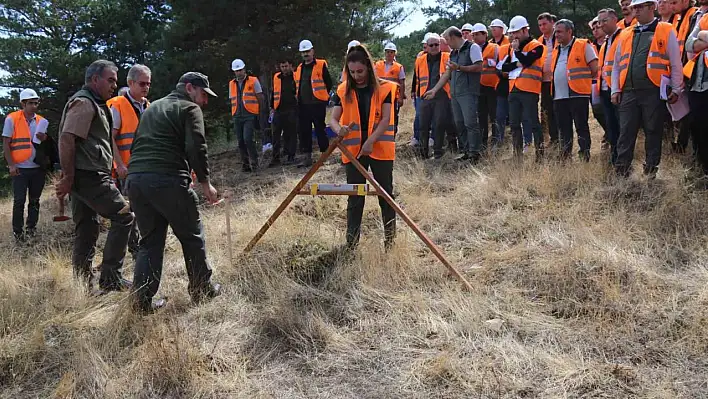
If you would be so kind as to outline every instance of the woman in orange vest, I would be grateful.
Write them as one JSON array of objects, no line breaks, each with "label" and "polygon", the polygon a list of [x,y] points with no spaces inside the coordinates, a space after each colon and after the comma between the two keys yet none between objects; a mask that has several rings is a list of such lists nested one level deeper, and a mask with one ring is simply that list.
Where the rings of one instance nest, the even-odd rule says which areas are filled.
[{"label": "woman in orange vest", "polygon": [[[377,78],[371,56],[364,46],[360,45],[351,48],[346,58],[345,69],[347,78],[345,83],[340,84],[332,98],[334,106],[331,117],[330,126],[343,140],[343,144],[366,169],[370,169],[373,176],[390,196],[393,192],[393,162],[395,158],[395,133],[393,123],[393,110],[392,103],[395,93],[395,85]],[[364,207],[365,196],[349,196],[347,210],[347,246],[353,249],[358,244]],[[395,212],[381,196],[379,202],[382,212],[385,237],[385,248],[391,248],[395,234]],[[342,159],[345,165],[348,184],[365,184],[366,180],[345,155]]]}]

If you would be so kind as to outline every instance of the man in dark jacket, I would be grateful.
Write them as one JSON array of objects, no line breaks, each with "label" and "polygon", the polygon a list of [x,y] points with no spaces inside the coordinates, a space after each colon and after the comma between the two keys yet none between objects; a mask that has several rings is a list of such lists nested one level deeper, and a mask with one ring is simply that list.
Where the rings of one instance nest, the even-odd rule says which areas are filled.
[{"label": "man in dark jacket", "polygon": [[209,180],[209,168],[203,116],[201,108],[208,103],[208,96],[217,96],[210,88],[207,76],[196,72],[188,72],[181,77],[174,91],[151,104],[142,115],[133,145],[128,171],[128,193],[142,237],[135,269],[134,282],[136,309],[141,312],[150,312],[165,305],[164,299],[153,301],[160,284],[166,235],[169,226],[182,245],[189,282],[188,291],[195,304],[220,294],[220,285],[211,283],[212,272],[207,262],[206,249],[203,227],[197,207],[199,197],[190,186],[190,169],[194,171],[208,201],[215,204],[219,196]]}]

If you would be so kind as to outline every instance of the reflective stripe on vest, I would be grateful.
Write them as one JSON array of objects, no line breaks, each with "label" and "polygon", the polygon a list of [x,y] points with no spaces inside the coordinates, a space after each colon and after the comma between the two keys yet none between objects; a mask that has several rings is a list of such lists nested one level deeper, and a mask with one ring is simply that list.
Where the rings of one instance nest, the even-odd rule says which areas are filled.
[{"label": "reflective stripe on vest", "polygon": [[[434,87],[429,87],[429,79],[430,73],[428,70],[428,54],[426,53],[416,59],[415,64],[416,75],[418,80],[418,94],[421,98],[426,92]],[[441,52],[439,72],[439,76],[442,76],[446,69],[446,66],[449,61],[450,53],[446,52]],[[450,96],[450,82],[448,81],[443,87],[449,98]]]},{"label": "reflective stripe on vest", "polygon": [[[342,126],[349,126],[350,130],[342,142],[353,155],[358,155],[360,151],[362,143],[362,135],[357,96],[352,93],[347,100],[346,83],[341,83],[337,89],[337,94],[341,100],[342,114],[339,121]],[[395,144],[394,107],[391,103],[389,117],[389,123],[385,131],[374,144],[370,157],[379,160],[395,160]],[[378,91],[372,95],[371,104],[369,114],[367,137],[369,138],[381,121],[381,111],[386,98],[390,93],[392,98],[396,89],[394,85],[389,82],[384,80],[380,80],[380,86]],[[349,164],[350,160],[346,156],[342,155],[342,161]]]},{"label": "reflective stripe on vest", "polygon": [[[329,101],[329,95],[323,78],[324,68],[328,63],[322,59],[316,59],[312,69],[311,80],[311,85],[314,97],[322,101]],[[296,85],[296,97],[298,96],[301,76],[302,64],[299,64],[294,74],[294,78]]]},{"label": "reflective stripe on vest", "polygon": [[[243,88],[242,100],[246,111],[252,114],[259,115],[259,103],[255,89],[255,85],[258,80],[255,76],[247,76],[246,80],[244,81]],[[237,81],[234,79],[229,82],[229,96],[231,104],[231,114],[235,115],[238,110],[239,105],[238,97],[239,89]]]},{"label": "reflective stripe on vest", "polygon": [[[18,110],[9,114],[8,116],[13,122],[14,131],[10,141],[10,153],[12,160],[15,164],[21,163],[27,161],[32,155],[32,150],[31,133],[29,123],[26,119],[22,110]],[[35,114],[35,123],[37,127],[44,118],[37,114]]]},{"label": "reflective stripe on vest", "polygon": [[515,87],[522,91],[540,94],[542,85],[543,75],[543,67],[546,55],[545,52],[546,51],[545,46],[538,41],[534,39],[524,46],[522,52],[527,53],[533,50],[539,46],[543,46],[543,55],[535,61],[531,66],[523,68],[518,78],[511,80],[509,85],[510,93]]},{"label": "reflective stripe on vest", "polygon": [[[116,109],[120,115],[121,125],[119,131],[113,138],[119,151],[119,155],[125,166],[128,165],[130,158],[130,152],[137,128],[139,123],[139,119],[134,108],[129,99],[125,96],[117,96],[107,100],[107,106],[112,109]],[[114,161],[114,168],[116,166]]]},{"label": "reflective stripe on vest", "polygon": [[[585,39],[573,39],[573,43],[568,53],[566,68],[566,77],[568,86],[573,93],[584,95],[590,95],[592,90],[592,80],[593,78],[591,70],[585,59],[585,49],[589,42]],[[553,51],[551,63],[552,73],[555,73],[560,50],[560,46],[556,46]]]},{"label": "reflective stripe on vest", "polygon": [[600,50],[598,67],[599,69],[600,78],[604,80],[609,88],[611,88],[611,81],[612,69],[615,62],[614,58],[616,53],[617,46],[619,42],[619,33],[615,37],[609,49],[606,49],[607,44],[607,40],[603,44]]},{"label": "reflective stripe on vest", "polygon": [[483,68],[481,73],[480,84],[484,86],[496,88],[499,82],[499,78],[496,71],[496,67],[492,66],[489,66],[489,60],[497,61],[497,57],[496,54],[499,46],[494,43],[488,43],[485,48],[483,54]]},{"label": "reflective stripe on vest", "polygon": [[[670,63],[668,54],[666,53],[668,45],[668,40],[673,27],[670,23],[658,22],[650,47],[647,59],[646,71],[648,77],[655,86],[660,87],[662,76],[670,76]],[[634,35],[634,29],[624,30],[617,39],[620,44],[621,57],[615,61],[619,63],[620,79],[619,86],[621,90],[624,87],[631,62],[632,46]]]},{"label": "reflective stripe on vest", "polygon": [[[700,56],[706,54],[705,50],[695,54],[693,59],[689,60],[683,69],[683,74],[687,79],[691,79],[693,75],[695,64]],[[708,13],[702,15],[701,19],[697,23],[700,30],[708,30]],[[708,59],[704,58],[704,63]],[[705,64],[708,65],[708,63]]]},{"label": "reflective stripe on vest", "polygon": [[692,17],[696,12],[699,9],[695,7],[690,7],[682,18],[679,13],[675,15],[676,24],[673,25],[677,38],[679,46],[679,51],[682,55],[684,50],[685,45],[685,41],[690,33],[690,21]]}]

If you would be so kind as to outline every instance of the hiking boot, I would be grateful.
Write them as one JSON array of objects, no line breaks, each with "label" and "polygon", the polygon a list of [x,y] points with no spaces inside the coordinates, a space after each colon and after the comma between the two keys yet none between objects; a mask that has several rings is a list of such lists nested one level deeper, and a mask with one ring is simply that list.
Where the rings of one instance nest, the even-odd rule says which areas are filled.
[{"label": "hiking boot", "polygon": [[191,294],[192,301],[197,304],[213,299],[221,294],[222,288],[221,284],[217,283],[209,283],[206,288],[198,291]]},{"label": "hiking boot", "polygon": [[249,165],[251,164],[243,164],[242,167],[242,172],[247,173],[253,172],[253,168]]},{"label": "hiking boot", "polygon": [[24,232],[13,232],[13,235],[15,239],[16,244],[22,244],[26,242],[26,238],[27,238]]}]

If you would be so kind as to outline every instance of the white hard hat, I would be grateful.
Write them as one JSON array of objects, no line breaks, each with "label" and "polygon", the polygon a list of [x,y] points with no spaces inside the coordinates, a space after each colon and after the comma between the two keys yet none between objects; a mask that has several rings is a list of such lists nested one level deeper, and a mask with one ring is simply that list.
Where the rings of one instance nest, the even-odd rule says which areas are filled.
[{"label": "white hard hat", "polygon": [[473,30],[473,26],[471,24],[467,23],[465,23],[460,30],[463,31],[471,31]]},{"label": "white hard hat", "polygon": [[387,42],[385,46],[384,45],[384,50],[391,50],[397,52],[397,48],[395,44],[392,42]]},{"label": "white hard hat", "polygon": [[632,0],[630,6],[630,7],[634,7],[632,6],[648,3],[655,3],[653,4],[657,5],[657,0]]},{"label": "white hard hat", "polygon": [[23,101],[31,99],[39,99],[39,97],[36,92],[32,89],[25,89],[20,92],[20,101]]},{"label": "white hard hat", "polygon": [[311,41],[307,40],[302,40],[299,44],[299,51],[308,51],[312,49],[314,47]]},{"label": "white hard hat", "polygon": [[237,71],[241,70],[245,68],[245,62],[240,59],[235,59],[232,61],[231,68],[233,71]]},{"label": "white hard hat", "polygon": [[524,28],[528,28],[530,26],[529,25],[525,17],[521,16],[516,16],[511,19],[510,24],[508,31],[509,33],[513,33],[518,31]]},{"label": "white hard hat", "polygon": [[[352,47],[361,45],[361,43],[357,40],[353,40],[349,42],[347,46],[347,50],[351,49]],[[304,51],[306,50],[302,50],[300,51]]]},{"label": "white hard hat", "polygon": [[599,22],[599,18],[597,16],[593,18],[588,24],[591,29],[593,29],[593,26],[594,24]]},{"label": "white hard hat", "polygon": [[499,27],[503,29],[503,33],[506,34],[508,28],[504,22],[502,20],[498,19],[494,19],[490,24],[489,27]]},{"label": "white hard hat", "polygon": [[433,33],[429,32],[427,32],[424,36],[424,37],[421,43],[426,44],[428,39]]},{"label": "white hard hat", "polygon": [[429,40],[434,39],[439,41],[442,39],[440,35],[436,33],[432,33],[426,37],[426,44]]},{"label": "white hard hat", "polygon": [[488,33],[487,28],[484,24],[480,23],[477,23],[473,26],[472,33],[483,32]]}]

